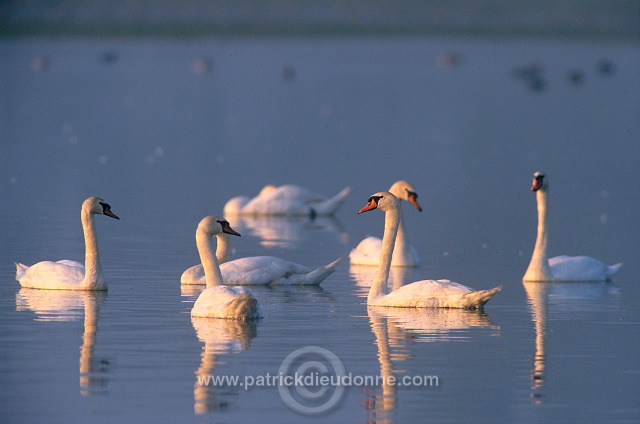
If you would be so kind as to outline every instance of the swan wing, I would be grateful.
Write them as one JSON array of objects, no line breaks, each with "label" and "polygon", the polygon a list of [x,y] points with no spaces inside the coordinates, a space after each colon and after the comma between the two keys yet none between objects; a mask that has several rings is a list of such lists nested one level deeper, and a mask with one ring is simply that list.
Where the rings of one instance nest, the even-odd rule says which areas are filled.
[{"label": "swan wing", "polygon": [[467,286],[447,280],[422,280],[401,287],[375,301],[374,305],[384,306],[407,307],[427,307],[476,309],[481,307],[496,293],[501,290],[501,286],[490,290],[481,290],[475,291]]},{"label": "swan wing", "polygon": [[204,272],[203,264],[199,264],[191,267],[184,271],[181,277],[181,284],[206,284],[206,280]]},{"label": "swan wing", "polygon": [[275,257],[269,256],[257,256],[236,259],[222,264],[220,266],[225,284],[238,285],[264,285],[269,284],[281,278],[287,278],[294,274],[301,274],[308,273],[312,270],[307,267]]},{"label": "swan wing", "polygon": [[342,258],[340,258],[327,265],[319,267],[310,272],[294,273],[284,276],[272,282],[275,285],[279,284],[286,285],[318,285],[331,274],[334,272],[338,264]]},{"label": "swan wing", "polygon": [[350,262],[357,265],[377,265],[380,260],[382,241],[379,237],[369,236],[362,240],[349,254]]},{"label": "swan wing", "polygon": [[236,215],[242,213],[243,209],[249,201],[249,198],[246,196],[236,196],[227,201],[223,209],[224,215]]},{"label": "swan wing", "polygon": [[351,191],[350,187],[346,187],[332,198],[325,200],[311,203],[307,202],[307,203],[312,209],[312,215],[331,215],[335,213],[337,209],[341,206]]},{"label": "swan wing", "polygon": [[79,289],[84,279],[85,271],[83,264],[73,261],[66,260],[58,262],[46,261],[37,263],[27,268],[22,273],[17,271],[17,278],[22,287],[45,289]]},{"label": "swan wing", "polygon": [[549,259],[549,266],[555,280],[564,281],[606,281],[610,276],[610,272],[608,267],[600,261],[594,258],[586,256],[571,256],[563,255],[555,257]]}]

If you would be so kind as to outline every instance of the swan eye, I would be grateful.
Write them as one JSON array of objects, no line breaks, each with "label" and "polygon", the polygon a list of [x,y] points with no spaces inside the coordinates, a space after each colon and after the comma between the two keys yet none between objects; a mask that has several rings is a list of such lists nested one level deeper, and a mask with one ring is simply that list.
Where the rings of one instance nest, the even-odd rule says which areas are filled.
[{"label": "swan eye", "polygon": [[383,196],[371,196],[368,200],[369,203],[373,202],[374,203],[377,205],[379,201]]},{"label": "swan eye", "polygon": [[406,190],[409,198],[410,197],[414,197],[412,198],[416,199],[418,198],[418,194],[415,192],[411,191],[407,189]]}]

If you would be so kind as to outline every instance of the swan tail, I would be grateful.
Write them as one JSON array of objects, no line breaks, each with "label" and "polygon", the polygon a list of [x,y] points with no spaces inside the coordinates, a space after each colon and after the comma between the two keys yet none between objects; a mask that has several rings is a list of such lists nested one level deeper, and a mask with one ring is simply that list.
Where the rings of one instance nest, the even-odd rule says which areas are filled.
[{"label": "swan tail", "polygon": [[479,309],[483,307],[496,293],[502,290],[502,284],[492,289],[486,290],[480,290],[471,292],[464,295],[463,297],[465,304],[465,308],[470,309]]},{"label": "swan tail", "polygon": [[607,279],[608,279],[617,274],[620,270],[623,265],[623,263],[619,263],[607,267],[606,274]]},{"label": "swan tail", "polygon": [[293,284],[308,285],[318,285],[325,279],[334,272],[338,264],[343,258],[340,258],[327,265],[319,267],[315,269],[309,273],[303,276],[300,280],[296,282],[292,282]]},{"label": "swan tail", "polygon": [[25,265],[17,262],[14,262],[16,267],[16,280],[21,280],[25,276],[27,268],[29,267]]},{"label": "swan tail", "polygon": [[335,196],[323,202],[317,204],[313,204],[311,211],[311,216],[324,215],[330,215],[334,213],[340,207],[351,191],[351,187],[346,187]]},{"label": "swan tail", "polygon": [[261,316],[256,298],[249,292],[246,291],[226,304],[225,309],[225,316],[236,318],[242,320],[249,320],[261,318]]}]

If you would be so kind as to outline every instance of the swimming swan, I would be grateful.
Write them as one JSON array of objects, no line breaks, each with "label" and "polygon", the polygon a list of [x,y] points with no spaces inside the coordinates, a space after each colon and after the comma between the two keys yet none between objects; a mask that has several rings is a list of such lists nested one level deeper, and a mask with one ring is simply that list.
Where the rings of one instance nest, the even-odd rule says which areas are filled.
[{"label": "swimming swan", "polygon": [[[379,265],[382,246],[382,241],[379,237],[369,236],[362,240],[349,254],[350,263],[356,265]],[[406,238],[404,221],[401,217],[392,258],[391,263],[392,266],[418,266],[420,262],[416,251]],[[409,202],[419,211],[423,211],[417,200],[418,196],[412,184],[406,181],[396,181],[388,191],[395,195],[400,200],[404,200]]]},{"label": "swimming swan", "polygon": [[531,189],[536,194],[538,217],[537,236],[531,260],[523,278],[524,281],[607,281],[620,270],[622,263],[608,266],[596,259],[586,256],[559,256],[551,258],[547,258],[547,246],[548,238],[547,215],[548,182],[543,172],[535,172]]},{"label": "swimming swan", "polygon": [[351,190],[347,187],[330,199],[298,186],[292,185],[283,185],[278,187],[271,185],[267,185],[261,190],[260,194],[252,199],[246,196],[238,196],[231,199],[224,206],[224,216],[241,215],[274,215],[297,216],[307,216],[332,215],[344,201]]},{"label": "swimming swan", "polygon": [[240,235],[229,226],[228,222],[213,216],[207,216],[200,221],[196,231],[196,243],[204,271],[207,288],[201,292],[191,311],[191,317],[208,317],[247,320],[261,318],[258,303],[251,291],[244,287],[229,287],[224,285],[218,262],[213,252],[211,244],[211,238],[224,232],[228,234]]},{"label": "swimming swan", "polygon": [[93,214],[100,214],[119,219],[111,210],[109,204],[105,203],[103,199],[96,197],[89,197],[83,202],[81,212],[81,220],[83,228],[85,244],[85,264],[69,260],[63,260],[55,262],[49,261],[43,261],[28,267],[20,263],[16,263],[16,278],[20,283],[22,287],[41,289],[82,290],[107,290],[107,285],[102,276]]},{"label": "swimming swan", "polygon": [[358,212],[361,213],[375,209],[380,209],[386,213],[381,257],[376,278],[372,284],[368,295],[367,304],[371,306],[400,307],[441,308],[456,308],[479,309],[496,293],[501,290],[501,286],[488,290],[475,291],[469,287],[447,280],[422,280],[405,285],[387,294],[387,281],[390,269],[395,240],[401,216],[398,199],[389,192],[379,192],[370,197],[366,206]]}]

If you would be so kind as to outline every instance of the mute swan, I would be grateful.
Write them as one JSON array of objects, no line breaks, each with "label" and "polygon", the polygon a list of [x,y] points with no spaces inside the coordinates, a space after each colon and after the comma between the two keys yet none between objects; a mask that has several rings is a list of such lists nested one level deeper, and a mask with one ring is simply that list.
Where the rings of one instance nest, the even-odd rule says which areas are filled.
[{"label": "mute swan", "polygon": [[230,287],[223,285],[223,280],[219,265],[212,248],[210,240],[213,235],[217,236],[222,233],[238,235],[225,221],[213,216],[207,216],[200,221],[196,231],[196,242],[204,272],[207,288],[201,292],[192,309],[191,316],[196,317],[204,317],[223,318],[247,320],[260,318],[260,313],[258,303],[251,291],[244,287]]},{"label": "mute swan", "polygon": [[[378,265],[382,247],[382,241],[379,237],[369,236],[361,241],[349,254],[351,264],[362,265]],[[418,266],[420,261],[415,249],[410,245],[406,239],[404,222],[401,216],[391,263],[392,266]],[[418,196],[412,184],[406,181],[396,181],[388,191],[395,195],[400,200],[404,200],[409,202],[419,211],[423,211],[417,200]]]},{"label": "mute swan", "polygon": [[389,192],[378,192],[370,197],[366,206],[358,212],[361,213],[375,209],[380,209],[386,213],[381,257],[376,278],[372,284],[368,295],[367,304],[371,306],[399,307],[452,308],[480,309],[495,293],[501,290],[501,286],[488,290],[474,291],[469,287],[447,280],[422,280],[405,285],[387,294],[387,281],[390,269],[395,240],[401,216],[398,199]]},{"label": "mute swan", "polygon": [[523,278],[524,281],[607,281],[620,270],[622,263],[609,266],[591,257],[583,256],[559,256],[547,259],[547,243],[548,239],[547,214],[548,183],[543,172],[535,172],[531,189],[536,194],[538,217],[537,238],[530,263]]},{"label": "mute swan", "polygon": [[[272,256],[256,256],[236,259],[219,265],[224,283],[230,285],[265,285],[269,284],[276,285],[280,284],[287,285],[318,285],[329,275],[334,272],[341,258],[327,265],[312,269],[305,266]],[[203,264],[198,264],[184,271],[181,277],[181,284],[185,285],[194,284],[205,284],[206,280]],[[235,230],[231,229],[230,224],[226,220],[218,218],[217,222],[221,226],[224,233],[240,236]],[[218,243],[226,243],[224,249],[228,249],[229,242],[227,234],[217,234]]]},{"label": "mute swan", "polygon": [[224,215],[272,215],[305,216],[332,215],[345,200],[351,189],[347,187],[330,199],[298,186],[292,185],[283,185],[279,187],[268,185],[261,190],[259,195],[250,200],[247,196],[239,196],[231,199],[224,205]]},{"label": "mute swan", "polygon": [[102,276],[93,214],[100,214],[119,219],[111,210],[109,204],[105,203],[103,199],[96,197],[89,197],[83,202],[81,212],[81,220],[83,228],[85,244],[85,265],[68,259],[55,262],[49,261],[43,261],[28,267],[20,263],[16,263],[16,278],[20,283],[22,287],[40,289],[85,290],[107,290],[107,285]]}]

